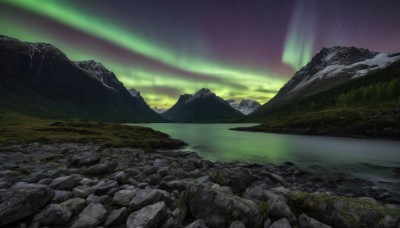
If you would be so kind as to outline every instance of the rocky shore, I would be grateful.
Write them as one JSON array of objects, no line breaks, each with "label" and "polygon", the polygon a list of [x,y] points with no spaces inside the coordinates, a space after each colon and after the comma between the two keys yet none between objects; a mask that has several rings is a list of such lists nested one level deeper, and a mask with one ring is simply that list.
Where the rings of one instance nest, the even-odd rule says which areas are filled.
[{"label": "rocky shore", "polygon": [[360,179],[334,179],[322,176],[317,176],[288,162],[278,165],[246,163],[221,163],[204,160],[194,153],[186,152],[162,152],[128,148],[115,148],[92,144],[64,143],[42,144],[44,143],[9,145],[0,146],[0,227],[145,227],[186,227],[190,228],[213,227],[228,227],[232,228],[247,227],[281,228],[292,227],[310,228],[339,227],[400,227],[400,201],[399,196],[377,187],[371,182]]}]

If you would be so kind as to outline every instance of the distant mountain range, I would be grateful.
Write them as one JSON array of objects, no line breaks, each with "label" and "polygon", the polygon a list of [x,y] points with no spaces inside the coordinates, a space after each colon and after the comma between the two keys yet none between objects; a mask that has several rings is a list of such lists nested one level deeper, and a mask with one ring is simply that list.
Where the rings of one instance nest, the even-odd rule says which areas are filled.
[{"label": "distant mountain range", "polygon": [[246,115],[247,115],[251,113],[258,109],[260,106],[261,108],[261,104],[254,100],[250,99],[244,99],[239,102],[234,101],[236,100],[230,99],[232,100],[226,100],[231,106],[232,107],[237,110]]},{"label": "distant mountain range", "polygon": [[162,116],[173,122],[190,123],[212,123],[233,122],[241,119],[244,115],[240,112],[231,107],[228,102],[218,96],[207,88],[203,88],[198,91],[194,94],[187,94],[181,95],[176,103],[171,108],[166,111],[162,113]]},{"label": "distant mountain range", "polygon": [[1,107],[36,116],[54,118],[78,118],[119,122],[164,122],[164,119],[148,107],[139,93],[133,96],[116,77],[113,72],[109,71],[102,65],[92,60],[76,62],[69,60],[64,53],[52,45],[44,43],[27,43],[8,37],[0,36],[0,101]]}]

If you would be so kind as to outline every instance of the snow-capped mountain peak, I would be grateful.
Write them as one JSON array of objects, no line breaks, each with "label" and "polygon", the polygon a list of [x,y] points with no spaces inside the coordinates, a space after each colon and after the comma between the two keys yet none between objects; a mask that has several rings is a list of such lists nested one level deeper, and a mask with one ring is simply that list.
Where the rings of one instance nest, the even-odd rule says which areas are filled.
[{"label": "snow-capped mountain peak", "polygon": [[247,115],[253,112],[260,107],[261,107],[261,104],[254,100],[250,99],[244,99],[240,101],[242,102],[236,102],[235,100],[231,99],[230,100],[226,100],[230,105],[230,106],[246,115]]},{"label": "snow-capped mountain peak", "polygon": [[110,71],[101,64],[93,60],[87,60],[83,61],[75,61],[76,64],[83,69],[89,72],[91,76],[100,81],[106,87],[110,89],[118,90],[119,88],[123,87],[123,85],[116,77],[114,73]]},{"label": "snow-capped mountain peak", "polygon": [[351,47],[343,47],[337,46],[330,48],[324,48],[318,53],[317,53],[309,63],[295,74],[289,82],[280,90],[275,99],[286,99],[297,94],[302,94],[324,89],[328,87],[349,79],[364,76],[370,71],[380,69],[385,67],[396,61],[400,60],[400,53],[376,52],[372,52],[366,49]]}]

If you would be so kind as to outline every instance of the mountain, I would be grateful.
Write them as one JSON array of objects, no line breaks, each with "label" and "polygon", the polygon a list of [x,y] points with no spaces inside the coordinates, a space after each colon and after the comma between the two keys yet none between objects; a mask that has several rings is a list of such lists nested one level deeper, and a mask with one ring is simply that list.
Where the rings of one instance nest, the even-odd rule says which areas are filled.
[{"label": "mountain", "polygon": [[44,43],[28,43],[4,36],[0,36],[0,101],[1,107],[27,114],[41,117],[58,118],[78,118],[119,122],[162,122],[163,118],[150,109],[145,103],[143,99],[132,96],[131,94],[116,77],[114,73],[108,70],[102,65],[92,60],[76,62],[70,61],[63,52],[50,44]]},{"label": "mountain", "polygon": [[155,107],[151,109],[153,109],[153,111],[154,111],[159,114],[160,114],[166,111],[168,109]]},{"label": "mountain", "polygon": [[318,94],[350,80],[364,77],[370,72],[385,68],[400,59],[400,53],[372,52],[366,49],[351,47],[343,47],[337,46],[330,48],[323,48],[320,52],[316,54],[308,64],[297,72],[293,76],[279,91],[272,99],[249,116],[249,121],[265,121],[272,117],[281,117],[282,113],[295,103],[312,95]]},{"label": "mountain", "polygon": [[250,114],[251,113],[258,109],[260,106],[261,108],[261,104],[254,100],[250,99],[244,99],[240,101],[242,102],[236,102],[235,100],[231,99],[230,100],[226,100],[231,106],[232,107],[237,110],[246,115]]},{"label": "mountain", "polygon": [[169,109],[162,114],[162,116],[174,122],[193,123],[210,123],[229,122],[234,121],[243,117],[243,114],[236,110],[231,107],[226,101],[219,97],[214,94],[214,93],[205,87],[194,94],[187,94],[181,95],[176,103]]},{"label": "mountain", "polygon": [[279,92],[272,100],[247,117],[246,122],[264,122],[264,124],[247,128],[238,128],[237,130],[300,134],[306,134],[379,138],[400,139],[400,53],[383,53],[371,52],[365,49],[345,48],[336,47],[331,49],[324,49],[313,58],[311,62],[297,73],[293,77]]}]

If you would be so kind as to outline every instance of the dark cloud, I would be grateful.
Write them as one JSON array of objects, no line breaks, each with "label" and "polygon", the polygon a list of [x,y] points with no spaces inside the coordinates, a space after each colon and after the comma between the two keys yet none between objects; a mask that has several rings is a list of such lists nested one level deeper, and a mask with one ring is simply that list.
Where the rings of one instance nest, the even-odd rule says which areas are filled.
[{"label": "dark cloud", "polygon": [[270,93],[277,93],[278,91],[279,90],[269,89],[258,88],[260,89],[256,89],[255,92]]}]

